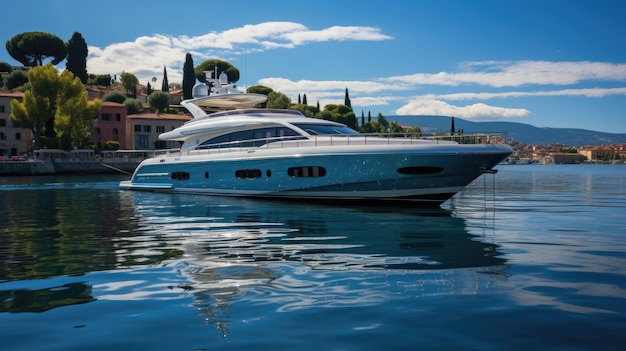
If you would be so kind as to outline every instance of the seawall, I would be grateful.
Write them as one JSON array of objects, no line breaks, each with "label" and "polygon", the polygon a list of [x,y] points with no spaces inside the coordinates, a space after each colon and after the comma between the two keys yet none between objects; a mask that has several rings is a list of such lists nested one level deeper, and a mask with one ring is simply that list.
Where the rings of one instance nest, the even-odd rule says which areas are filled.
[{"label": "seawall", "polygon": [[55,174],[55,168],[50,160],[26,160],[22,161],[0,161],[0,176],[23,175],[36,175]]},{"label": "seawall", "polygon": [[42,160],[11,161],[0,161],[0,176],[29,175],[69,174],[86,174],[127,173],[131,174],[141,161],[125,161],[103,162],[95,160],[64,160],[60,161]]}]

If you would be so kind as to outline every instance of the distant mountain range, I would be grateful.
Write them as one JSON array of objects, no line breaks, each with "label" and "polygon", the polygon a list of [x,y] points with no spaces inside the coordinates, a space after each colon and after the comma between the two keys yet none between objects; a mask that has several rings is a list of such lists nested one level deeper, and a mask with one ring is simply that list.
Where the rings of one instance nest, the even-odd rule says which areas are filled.
[{"label": "distant mountain range", "polygon": [[[568,146],[590,146],[626,143],[626,134],[605,133],[583,129],[567,128],[542,128],[522,123],[508,122],[474,122],[455,117],[454,119],[455,127],[457,131],[461,129],[466,133],[491,132],[506,132],[506,140],[514,140],[530,144],[543,145],[558,143]],[[431,133],[440,132],[449,133],[451,128],[451,123],[452,117],[436,116],[384,116],[389,122],[396,121],[404,126],[419,126],[423,133]]]}]

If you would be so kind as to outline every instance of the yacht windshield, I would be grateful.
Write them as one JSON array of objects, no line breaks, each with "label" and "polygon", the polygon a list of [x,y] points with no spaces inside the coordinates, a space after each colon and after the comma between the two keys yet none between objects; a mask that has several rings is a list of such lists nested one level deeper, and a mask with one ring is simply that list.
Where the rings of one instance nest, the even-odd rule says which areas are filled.
[{"label": "yacht windshield", "polygon": [[237,131],[219,136],[205,141],[198,145],[197,148],[202,149],[206,149],[230,147],[253,147],[265,145],[267,143],[289,140],[293,140],[306,137],[300,135],[295,131],[286,127],[271,127],[269,128],[265,128]]},{"label": "yacht windshield", "polygon": [[322,124],[294,123],[295,126],[303,130],[311,135],[335,135],[340,134],[349,135],[358,134],[358,132],[346,126],[340,125]]}]

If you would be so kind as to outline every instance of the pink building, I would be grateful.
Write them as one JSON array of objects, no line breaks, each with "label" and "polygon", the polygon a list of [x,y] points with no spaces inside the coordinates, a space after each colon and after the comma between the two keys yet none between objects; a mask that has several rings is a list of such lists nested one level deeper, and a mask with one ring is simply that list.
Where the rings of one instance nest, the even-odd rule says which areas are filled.
[{"label": "pink building", "polygon": [[98,148],[104,147],[104,146],[107,141],[118,141],[121,149],[128,149],[127,138],[127,109],[125,105],[113,102],[103,102],[100,112],[96,120],[94,120],[94,132],[92,139]]}]

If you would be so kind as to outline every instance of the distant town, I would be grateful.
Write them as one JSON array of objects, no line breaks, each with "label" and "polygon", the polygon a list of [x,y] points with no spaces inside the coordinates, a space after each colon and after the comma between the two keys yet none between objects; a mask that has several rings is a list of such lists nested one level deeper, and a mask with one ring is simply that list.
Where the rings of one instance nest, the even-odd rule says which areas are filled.
[{"label": "distant town", "polygon": [[587,163],[624,164],[626,160],[626,144],[615,144],[599,146],[595,146],[573,147],[561,144],[536,145],[513,141],[507,141],[515,151],[508,159],[505,163],[516,164],[570,164]]}]

